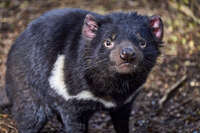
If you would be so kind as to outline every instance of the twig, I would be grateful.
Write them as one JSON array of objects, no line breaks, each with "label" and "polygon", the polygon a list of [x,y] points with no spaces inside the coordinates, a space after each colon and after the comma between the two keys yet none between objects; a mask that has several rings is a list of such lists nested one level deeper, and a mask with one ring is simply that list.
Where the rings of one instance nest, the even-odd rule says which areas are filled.
[{"label": "twig", "polygon": [[169,1],[170,2],[168,2],[171,7],[177,10],[177,9],[189,17],[193,19],[196,23],[200,24],[200,19],[197,18],[194,14],[187,6],[183,5],[178,5],[177,3]]},{"label": "twig", "polygon": [[125,103],[129,103],[130,101],[134,101],[138,95],[141,91],[142,89],[143,91],[144,87],[143,85],[137,89],[125,102]]},{"label": "twig", "polygon": [[180,87],[185,80],[186,82],[187,77],[185,74],[181,79],[176,82],[171,88],[169,88],[165,95],[159,100],[159,108],[162,109],[163,107],[170,98],[174,96],[178,89],[179,87],[180,89]]}]

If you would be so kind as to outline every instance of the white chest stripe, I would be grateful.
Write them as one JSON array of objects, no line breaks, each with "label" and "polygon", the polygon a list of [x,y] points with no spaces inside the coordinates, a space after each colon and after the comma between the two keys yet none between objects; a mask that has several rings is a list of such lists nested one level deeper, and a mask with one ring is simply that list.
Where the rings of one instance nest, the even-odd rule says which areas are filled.
[{"label": "white chest stripe", "polygon": [[73,96],[68,93],[67,87],[64,81],[64,64],[65,56],[63,55],[59,55],[54,65],[54,67],[49,78],[49,82],[50,86],[57,94],[61,96],[67,101],[71,99],[80,100],[90,100],[97,101],[103,104],[105,107],[110,108],[115,107],[116,105],[115,103],[108,101],[105,100],[94,96],[91,92],[87,91],[83,91],[77,94],[78,95],[73,95]]}]

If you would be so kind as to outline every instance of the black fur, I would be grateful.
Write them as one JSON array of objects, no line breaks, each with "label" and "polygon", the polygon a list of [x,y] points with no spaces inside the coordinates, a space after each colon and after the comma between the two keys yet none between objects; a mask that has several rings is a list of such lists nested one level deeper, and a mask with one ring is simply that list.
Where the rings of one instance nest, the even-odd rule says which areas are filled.
[{"label": "black fur", "polygon": [[[95,111],[102,110],[106,110],[110,111],[113,121],[117,133],[128,133],[128,122],[132,101],[125,104],[124,101],[144,83],[159,54],[159,42],[156,41],[149,25],[149,20],[147,16],[141,16],[135,13],[114,13],[103,16],[98,14],[83,10],[77,9],[61,9],[48,12],[37,19],[30,23],[26,30],[20,36],[12,47],[8,56],[6,79],[6,89],[12,104],[12,114],[16,121],[19,129],[19,133],[37,133],[42,129],[44,125],[53,115],[57,115],[63,124],[65,133],[86,133],[88,121],[90,117]],[[126,74],[122,74],[108,69],[111,63],[109,59],[110,50],[106,49],[103,45],[103,41],[109,37],[113,33],[117,33],[116,44],[124,40],[128,40],[140,50],[144,57],[139,63],[138,69],[132,73]],[[102,104],[94,101],[78,100],[72,100],[66,101],[51,88],[48,81],[50,75],[57,57],[62,54],[65,55],[65,65],[64,69],[65,81],[68,87],[69,95],[75,95],[83,90],[88,90],[98,97],[116,103],[117,107],[109,109],[105,108]],[[85,17],[88,13],[93,15],[99,25],[95,38],[90,41],[85,40],[82,36],[82,29]],[[145,49],[140,49],[139,46],[140,41],[135,34],[139,33],[148,45]]]}]

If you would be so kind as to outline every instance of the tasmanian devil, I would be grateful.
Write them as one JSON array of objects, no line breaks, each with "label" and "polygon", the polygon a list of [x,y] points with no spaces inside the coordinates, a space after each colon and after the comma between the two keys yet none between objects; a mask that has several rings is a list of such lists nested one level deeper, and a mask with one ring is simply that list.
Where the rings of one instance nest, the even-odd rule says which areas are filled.
[{"label": "tasmanian devil", "polygon": [[8,97],[12,104],[11,109],[12,116],[15,119],[20,133],[38,133],[49,119],[56,115],[63,125],[63,131],[67,133],[86,133],[89,119],[93,113],[99,110],[107,110],[110,114],[117,133],[129,133],[128,125],[131,107],[134,98],[133,96],[136,91],[145,81],[148,75],[155,63],[160,52],[159,48],[162,44],[163,30],[163,24],[160,16],[143,16],[133,12],[124,13],[118,12],[105,15],[100,15],[92,12],[79,9],[58,9],[46,13],[30,23],[24,32],[21,34],[13,45],[9,53],[7,62],[6,83],[6,89]]}]

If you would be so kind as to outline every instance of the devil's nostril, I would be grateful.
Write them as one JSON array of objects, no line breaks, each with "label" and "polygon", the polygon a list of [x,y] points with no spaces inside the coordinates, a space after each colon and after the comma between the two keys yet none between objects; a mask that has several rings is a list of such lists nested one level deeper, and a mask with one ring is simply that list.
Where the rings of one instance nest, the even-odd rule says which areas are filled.
[{"label": "devil's nostril", "polygon": [[121,51],[120,56],[121,58],[127,60],[127,59],[131,59],[135,58],[136,55],[134,49],[130,48],[123,48]]}]

